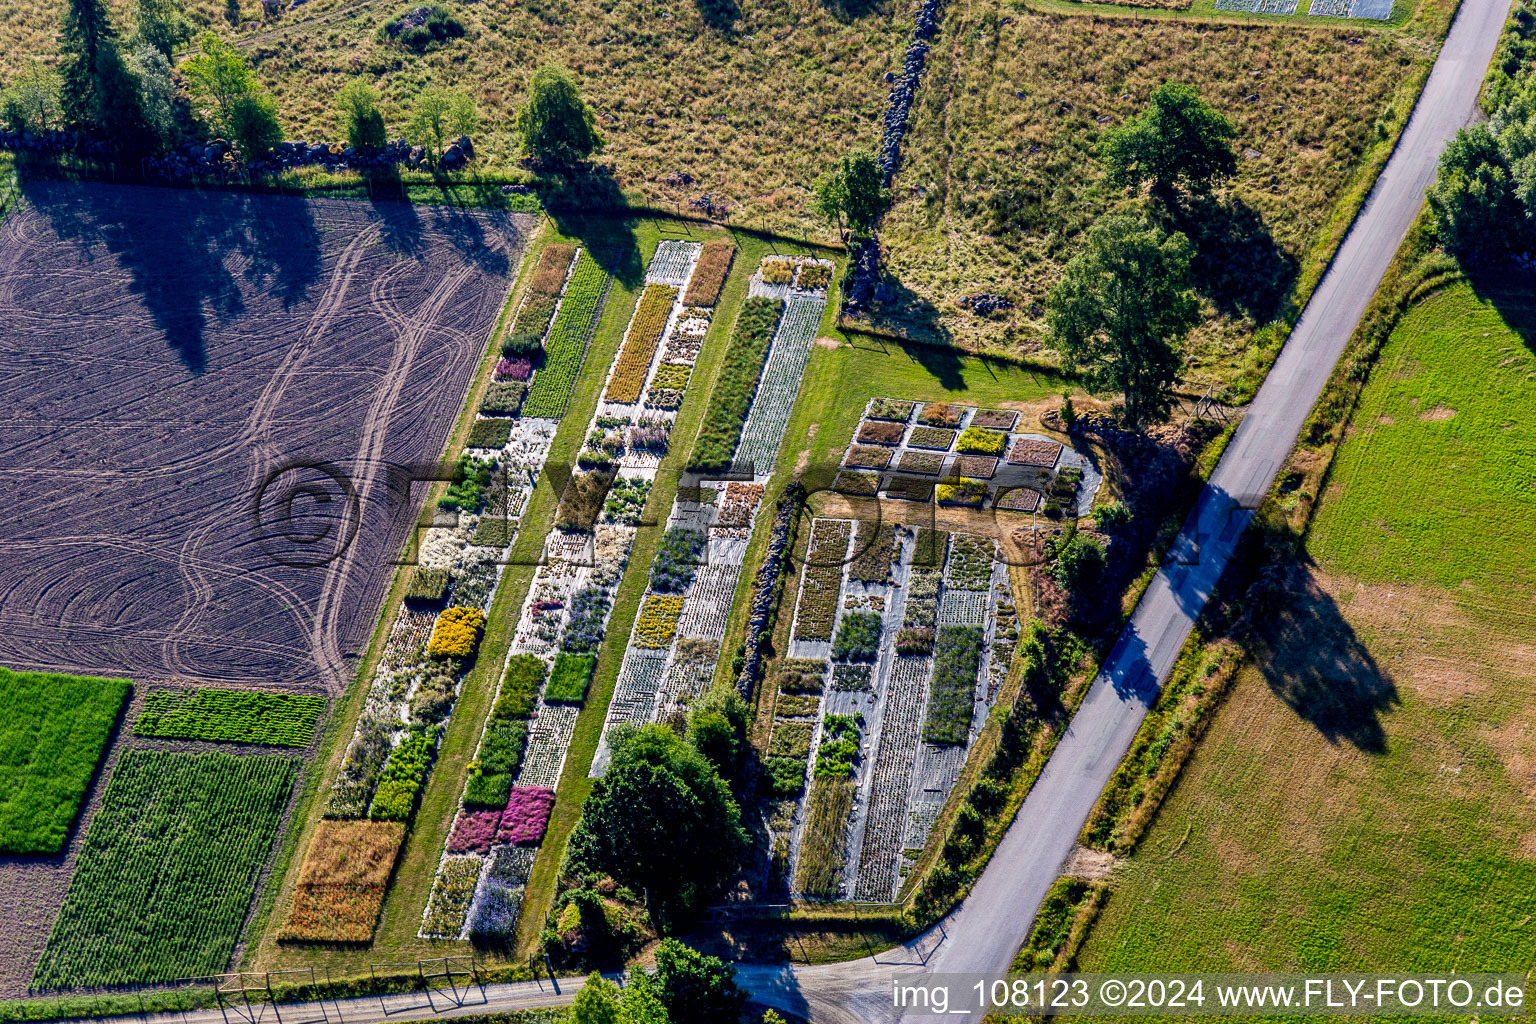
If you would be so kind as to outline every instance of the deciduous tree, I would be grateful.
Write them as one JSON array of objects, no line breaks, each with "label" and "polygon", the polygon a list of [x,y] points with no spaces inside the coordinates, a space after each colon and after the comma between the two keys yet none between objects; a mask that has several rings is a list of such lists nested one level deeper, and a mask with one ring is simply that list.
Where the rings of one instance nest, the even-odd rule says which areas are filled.
[{"label": "deciduous tree", "polygon": [[1048,300],[1048,319],[1051,335],[1069,369],[1082,369],[1089,390],[1123,392],[1125,420],[1134,428],[1165,414],[1170,405],[1170,391],[1182,366],[1181,342],[1199,319],[1199,306],[1187,283],[1192,246],[1181,233],[1168,234],[1138,218],[1116,214],[1102,219],[1089,230],[1085,249],[1071,259]]},{"label": "deciduous tree", "polygon": [[1174,200],[1174,188],[1178,183],[1195,190],[1206,190],[1214,180],[1234,174],[1237,164],[1230,144],[1236,133],[1230,121],[1202,100],[1195,88],[1181,83],[1165,83],[1152,93],[1150,107],[1138,117],[1106,132],[1099,149],[1113,183],[1134,187],[1150,180],[1153,193],[1170,205]]},{"label": "deciduous tree", "polygon": [[351,147],[358,150],[375,150],[383,147],[386,142],[386,127],[379,105],[379,94],[371,84],[360,78],[349,81],[337,94],[339,128]]},{"label": "deciduous tree", "polygon": [[584,160],[603,146],[604,140],[597,128],[595,114],[582,98],[573,76],[561,65],[547,64],[537,70],[531,79],[528,99],[517,115],[516,130],[525,151],[543,163],[559,165]]}]

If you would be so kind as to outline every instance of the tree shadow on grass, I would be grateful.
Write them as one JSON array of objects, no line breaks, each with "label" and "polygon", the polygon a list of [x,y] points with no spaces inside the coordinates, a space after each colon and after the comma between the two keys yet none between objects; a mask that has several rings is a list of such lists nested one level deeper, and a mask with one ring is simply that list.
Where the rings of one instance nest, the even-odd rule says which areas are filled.
[{"label": "tree shadow on grass", "polygon": [[629,204],[607,167],[588,167],[563,175],[547,175],[534,188],[560,234],[580,241],[598,263],[626,288],[635,288],[644,280],[644,266],[640,259],[635,227],[636,217],[631,214]]},{"label": "tree shadow on grass", "polygon": [[736,0],[695,0],[695,5],[701,17],[709,28],[722,34],[735,35],[737,22],[741,15],[741,9]]},{"label": "tree shadow on grass", "polygon": [[1255,632],[1254,655],[1272,691],[1332,743],[1347,743],[1367,753],[1385,753],[1387,740],[1379,716],[1399,705],[1398,693],[1390,676],[1383,670],[1343,616],[1332,596],[1320,586],[1310,564],[1293,564],[1283,574],[1270,613]]},{"label": "tree shadow on grass", "polygon": [[1518,335],[1529,350],[1536,354],[1536,269],[1503,263],[1498,265],[1474,264],[1463,265],[1462,269],[1476,296],[1495,307],[1508,327]]},{"label": "tree shadow on grass", "polygon": [[854,347],[875,349],[888,353],[899,350],[918,363],[947,390],[956,391],[964,390],[966,385],[961,369],[961,353],[951,345],[951,336],[940,320],[938,308],[906,286],[885,277],[880,286],[881,295],[871,307],[841,318],[839,327]]},{"label": "tree shadow on grass", "polygon": [[1277,244],[1259,212],[1237,197],[1220,200],[1206,195],[1189,198],[1174,218],[1176,227],[1188,236],[1197,251],[1191,267],[1197,290],[1227,316],[1246,315],[1262,325],[1278,317],[1298,273],[1297,259]]}]

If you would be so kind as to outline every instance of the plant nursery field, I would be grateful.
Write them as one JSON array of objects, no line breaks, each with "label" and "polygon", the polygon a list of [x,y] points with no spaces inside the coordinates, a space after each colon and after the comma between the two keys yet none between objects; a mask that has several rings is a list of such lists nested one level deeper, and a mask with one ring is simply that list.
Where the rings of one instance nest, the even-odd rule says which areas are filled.
[{"label": "plant nursery field", "polygon": [[1530,431],[1523,423],[1536,361],[1527,345],[1534,320],[1528,282],[1506,282],[1479,295],[1460,284],[1428,299],[1406,316],[1386,345],[1361,398],[1307,540],[1314,565],[1294,567],[1248,664],[1136,853],[1112,876],[1110,897],[1079,960],[1082,970],[1442,970],[1525,970],[1536,955],[1536,835],[1530,813],[1536,746],[1532,593],[1536,572],[1526,541],[1533,505],[1529,483]]},{"label": "plant nursery field", "polygon": [[132,685],[128,680],[68,676],[43,673],[16,673],[0,668],[0,854],[49,854],[58,852],[63,846]]},{"label": "plant nursery field", "polygon": [[406,492],[407,467],[436,462],[515,271],[524,222],[511,217],[388,204],[373,205],[104,186],[38,185],[0,227],[0,312],[10,349],[0,392],[12,414],[0,430],[0,484],[14,501],[0,537],[0,662],[20,668],[56,666],[139,677],[318,685],[338,693],[352,674],[343,659],[364,647],[423,491]]},{"label": "plant nursery field", "polygon": [[[1192,367],[1196,379],[1225,382],[1244,369],[1253,329],[1282,311],[1286,291],[1297,277],[1314,280],[1343,225],[1334,209],[1357,189],[1356,172],[1369,159],[1384,158],[1390,136],[1409,110],[1429,61],[1392,31],[1071,15],[1019,10],[1006,3],[949,4],[918,98],[884,233],[892,273],[910,293],[905,324],[921,334],[936,330],[968,346],[1033,351],[1044,338],[1043,301],[1087,225],[1122,199],[1105,181],[1094,150],[1103,132],[1144,110],[1150,90],[1168,80],[1190,84],[1235,124],[1239,174],[1208,209],[1195,210],[1183,227],[1197,244],[1196,283],[1215,316],[1195,334]],[[977,293],[1002,294],[1013,308],[982,317],[959,307],[958,299]]]}]

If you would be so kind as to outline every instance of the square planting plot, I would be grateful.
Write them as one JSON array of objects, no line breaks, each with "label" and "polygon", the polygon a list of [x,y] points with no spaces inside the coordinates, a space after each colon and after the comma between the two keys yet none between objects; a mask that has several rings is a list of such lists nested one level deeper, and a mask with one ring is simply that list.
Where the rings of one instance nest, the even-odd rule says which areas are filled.
[{"label": "square planting plot", "polygon": [[773,676],[774,684],[779,693],[796,694],[818,694],[823,693],[827,662],[818,659],[786,658],[780,661]]},{"label": "square planting plot", "polygon": [[1004,410],[982,409],[977,412],[972,420],[971,426],[975,427],[997,429],[1005,431],[1012,431],[1018,419],[1018,413],[1010,410]]},{"label": "square planting plot", "polygon": [[597,657],[590,655],[583,655],[561,652],[556,657],[544,695],[545,702],[556,703],[583,704],[591,681]]},{"label": "square planting plot", "polygon": [[935,490],[935,498],[941,504],[975,507],[979,507],[985,499],[987,492],[986,485],[980,481],[961,478],[951,478],[939,483]]},{"label": "square planting plot", "polygon": [[957,432],[952,429],[921,426],[913,429],[906,442],[910,447],[942,451],[948,451],[953,444]]},{"label": "square planting plot", "polygon": [[900,423],[905,423],[910,419],[915,403],[911,401],[896,400],[884,398],[875,398],[868,404],[866,416],[874,420],[885,420]]},{"label": "square planting plot", "polygon": [[1040,492],[1027,487],[1015,487],[1000,492],[993,507],[1000,510],[1023,512],[1032,512],[1039,508],[1043,497]]},{"label": "square planting plot", "polygon": [[842,663],[833,665],[830,687],[833,691],[852,692],[869,692],[873,690],[872,677],[872,666],[867,664],[855,664]]},{"label": "square planting plot", "polygon": [[512,790],[497,833],[497,842],[515,845],[535,845],[543,838],[555,801],[555,792],[551,789],[539,787],[517,787]]},{"label": "square planting plot", "polygon": [[896,465],[898,471],[906,473],[929,474],[937,476],[942,471],[944,460],[942,455],[930,452],[902,451]]},{"label": "square planting plot", "polygon": [[905,430],[904,424],[899,422],[867,421],[861,425],[854,440],[862,444],[899,445]]},{"label": "square planting plot", "polygon": [[964,477],[983,479],[989,479],[994,476],[998,462],[997,458],[989,456],[965,455],[956,459],[955,472]]},{"label": "square planting plot", "polygon": [[637,620],[633,636],[633,645],[640,648],[665,649],[670,647],[676,634],[684,599],[680,596],[653,594],[647,597]]},{"label": "square planting plot", "polygon": [[893,452],[887,448],[854,445],[848,452],[845,458],[845,465],[852,468],[873,469],[886,469],[890,464]]},{"label": "square planting plot", "polygon": [[775,715],[779,718],[801,718],[814,717],[817,713],[819,706],[819,699],[813,696],[780,695],[775,702]]},{"label": "square planting plot", "polygon": [[466,443],[467,448],[501,449],[507,444],[510,438],[512,424],[511,420],[504,418],[484,418],[475,420],[471,427]]},{"label": "square planting plot", "polygon": [[918,414],[918,422],[927,426],[949,428],[958,428],[962,422],[966,411],[965,407],[957,406],[946,403],[928,403],[922,407]]},{"label": "square planting plot", "polygon": [[889,480],[885,492],[888,497],[919,502],[928,502],[934,499],[935,481],[911,477],[896,476]]},{"label": "square planting plot", "polygon": [[0,854],[47,854],[61,850],[109,737],[132,687],[129,680],[81,677],[41,673],[14,673],[0,668]]},{"label": "square planting plot", "polygon": [[983,629],[979,626],[943,626],[938,629],[935,645],[933,674],[926,722],[923,732],[923,740],[937,744],[962,744],[968,740],[974,707],[976,686],[982,652]]},{"label": "square planting plot", "polygon": [[[72,183],[38,184],[0,226],[7,371],[0,379],[4,407],[29,411],[0,429],[0,485],[13,499],[0,534],[0,663],[27,668],[62,663],[140,678],[192,677],[207,683],[315,684],[338,694],[350,678],[332,668],[334,652],[363,649],[416,516],[399,508],[388,468],[437,460],[512,280],[527,216],[416,206],[402,222],[384,204]],[[348,556],[317,572],[318,546],[295,538],[350,537]],[[345,482],[325,470],[283,469],[300,453],[305,464],[345,467]],[[90,467],[90,485],[59,469],[63,450],[71,463]],[[330,499],[297,502],[300,522],[283,518],[293,496],[306,492]],[[207,585],[186,585],[190,565]],[[238,439],[263,436],[260,451]]]},{"label": "square planting plot", "polygon": [[984,591],[989,590],[995,553],[993,541],[984,538],[967,535],[954,535],[945,569],[944,582],[949,589]]},{"label": "square planting plot", "polygon": [[768,748],[768,755],[789,757],[804,761],[809,755],[810,744],[815,726],[811,722],[778,720],[774,723],[772,735]]},{"label": "square planting plot", "polygon": [[960,436],[955,449],[962,453],[995,456],[1002,455],[1008,439],[1004,432],[975,427],[967,427]]},{"label": "square planting plot", "polygon": [[1006,460],[1009,464],[1033,466],[1043,468],[1051,468],[1055,466],[1064,446],[1058,442],[1027,438],[1019,438],[1014,441],[1007,452]]},{"label": "square planting plot", "polygon": [[877,494],[879,489],[881,478],[878,473],[869,473],[849,471],[839,472],[833,483],[833,490],[840,493],[858,496],[873,496]]},{"label": "square planting plot", "polygon": [[517,416],[527,391],[526,384],[516,381],[496,381],[489,385],[480,407],[480,416]]},{"label": "square planting plot", "polygon": [[456,938],[462,930],[472,901],[484,860],[471,856],[445,857],[435,878],[421,926],[421,933],[426,935]]}]

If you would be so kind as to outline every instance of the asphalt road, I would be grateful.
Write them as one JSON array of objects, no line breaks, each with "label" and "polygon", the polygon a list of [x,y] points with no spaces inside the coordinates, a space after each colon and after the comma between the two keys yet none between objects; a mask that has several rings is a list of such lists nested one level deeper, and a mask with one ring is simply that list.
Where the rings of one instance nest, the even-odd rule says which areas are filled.
[{"label": "asphalt road", "polygon": [[[1477,95],[1508,13],[1511,0],[1464,0],[1400,143],[1258,394],[1174,546],[1172,560],[1154,578],[1055,752],[971,894],[940,926],[904,946],[855,961],[819,966],[739,965],[739,980],[759,1004],[781,1008],[821,1024],[870,1024],[895,1020],[889,996],[892,977],[910,973],[1004,973],[1022,943],[1036,910],[1058,873],[1091,809],[1125,753],[1250,518],[1273,481],[1418,211],[1446,143],[1474,114]],[[581,979],[471,987],[462,1001],[441,993],[352,999],[263,1010],[256,1024],[365,1024],[568,1004]],[[244,1014],[209,1010],[147,1018],[163,1024],[241,1024]]]}]

